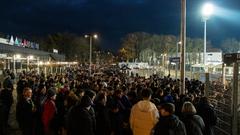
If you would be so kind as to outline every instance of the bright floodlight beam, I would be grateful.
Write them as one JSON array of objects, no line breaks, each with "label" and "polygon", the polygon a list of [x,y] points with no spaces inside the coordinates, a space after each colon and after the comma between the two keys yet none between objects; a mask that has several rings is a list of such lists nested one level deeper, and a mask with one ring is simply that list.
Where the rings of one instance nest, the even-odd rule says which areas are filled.
[{"label": "bright floodlight beam", "polygon": [[203,7],[202,9],[202,13],[203,17],[207,17],[207,18],[211,16],[213,14],[214,8],[213,4],[209,3],[206,3]]},{"label": "bright floodlight beam", "polygon": [[208,3],[204,4],[204,5],[202,9],[202,17],[204,24],[204,47],[203,60],[203,64],[206,65],[206,48],[207,38],[206,34],[207,28],[206,29],[207,23],[207,21],[212,14],[213,14],[214,8],[213,4],[209,3]]}]

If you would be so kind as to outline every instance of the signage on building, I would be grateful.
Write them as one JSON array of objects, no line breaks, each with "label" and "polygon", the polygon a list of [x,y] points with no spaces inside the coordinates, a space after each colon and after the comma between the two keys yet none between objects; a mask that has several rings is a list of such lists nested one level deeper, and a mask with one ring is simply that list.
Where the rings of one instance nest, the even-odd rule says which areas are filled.
[{"label": "signage on building", "polygon": [[240,53],[230,53],[228,54],[224,54],[223,58],[223,62],[229,64],[237,62],[238,64],[240,61]]},{"label": "signage on building", "polygon": [[170,60],[171,63],[179,63],[180,61],[180,57],[171,57]]}]

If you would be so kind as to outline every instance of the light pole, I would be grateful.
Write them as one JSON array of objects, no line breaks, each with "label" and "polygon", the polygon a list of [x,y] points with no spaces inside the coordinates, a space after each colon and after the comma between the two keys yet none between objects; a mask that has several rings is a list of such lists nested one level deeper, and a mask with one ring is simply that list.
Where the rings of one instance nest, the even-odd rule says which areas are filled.
[{"label": "light pole", "polygon": [[89,47],[90,45],[89,50],[89,76],[91,76],[91,72],[92,58],[92,42],[93,38],[96,39],[98,38],[98,35],[96,34],[92,34],[94,35],[85,35],[85,38],[89,38]]},{"label": "light pole", "polygon": [[181,55],[180,64],[181,74],[180,72],[181,83],[180,94],[185,94],[185,57],[186,41],[186,0],[181,0],[181,35],[180,33],[181,41]]},{"label": "light pole", "polygon": [[213,12],[213,5],[209,3],[207,3],[203,6],[202,11],[202,17],[204,24],[204,47],[203,60],[203,64],[206,65],[206,48],[207,38],[206,40],[207,36],[206,34],[207,30],[207,20],[209,19]]},{"label": "light pole", "polygon": [[[178,64],[180,63],[176,62],[175,69],[175,78],[177,81],[178,69]],[[176,48],[176,57],[178,57],[178,50],[179,52],[178,48],[181,44],[180,40],[178,43],[177,41]]]}]

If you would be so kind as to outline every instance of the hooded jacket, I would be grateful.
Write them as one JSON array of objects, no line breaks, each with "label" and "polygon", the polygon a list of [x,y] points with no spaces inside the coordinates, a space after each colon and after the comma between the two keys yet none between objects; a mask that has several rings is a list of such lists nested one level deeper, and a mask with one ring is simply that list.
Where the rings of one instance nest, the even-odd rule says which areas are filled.
[{"label": "hooded jacket", "polygon": [[131,111],[130,120],[130,126],[133,132],[133,135],[150,135],[152,130],[152,129],[158,121],[159,115],[159,113],[156,107],[153,103],[148,100],[143,100],[141,101],[140,101],[132,107]]},{"label": "hooded jacket", "polygon": [[186,131],[184,123],[181,120],[180,121],[178,117],[174,115],[169,115],[171,116],[164,117],[160,117],[159,121],[154,128],[154,135],[186,135]]},{"label": "hooded jacket", "polygon": [[181,119],[185,125],[187,134],[190,135],[204,135],[205,131],[205,125],[203,119],[198,115],[196,115],[192,113],[183,113],[182,119]]}]

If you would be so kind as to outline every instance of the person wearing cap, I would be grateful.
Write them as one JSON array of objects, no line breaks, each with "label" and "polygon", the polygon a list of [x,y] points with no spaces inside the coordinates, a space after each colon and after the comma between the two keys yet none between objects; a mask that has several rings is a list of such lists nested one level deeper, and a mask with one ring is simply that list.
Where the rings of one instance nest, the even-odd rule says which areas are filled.
[{"label": "person wearing cap", "polygon": [[45,135],[51,135],[57,132],[56,130],[55,132],[56,128],[56,121],[55,117],[56,119],[57,109],[55,103],[56,96],[56,92],[55,88],[51,87],[53,88],[50,88],[47,92],[47,99],[44,104],[43,108],[42,119],[44,130]]},{"label": "person wearing cap", "polygon": [[151,89],[144,89],[143,88],[142,93],[143,100],[140,101],[132,107],[131,111],[130,120],[130,126],[134,135],[150,135],[152,130],[152,129],[158,121],[159,115],[159,114],[158,110],[154,104],[150,101],[152,93]]}]

